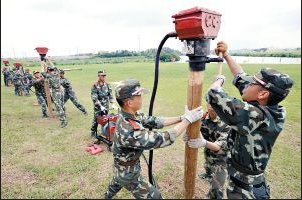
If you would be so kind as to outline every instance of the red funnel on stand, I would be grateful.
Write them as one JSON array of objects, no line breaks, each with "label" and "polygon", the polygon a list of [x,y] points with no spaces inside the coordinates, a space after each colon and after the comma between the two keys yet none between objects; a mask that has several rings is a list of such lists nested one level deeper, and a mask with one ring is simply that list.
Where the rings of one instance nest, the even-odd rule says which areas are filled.
[{"label": "red funnel on stand", "polygon": [[48,48],[46,47],[36,47],[35,50],[40,54],[47,54],[48,50]]},{"label": "red funnel on stand", "polygon": [[35,50],[39,53],[41,60],[42,61],[43,61],[49,49],[46,47],[36,47]]},{"label": "red funnel on stand", "polygon": [[8,66],[9,64],[9,60],[7,59],[3,59],[3,62],[5,66]]},{"label": "red funnel on stand", "polygon": [[23,65],[19,62],[15,62],[14,61],[13,66],[18,67],[22,66]]}]

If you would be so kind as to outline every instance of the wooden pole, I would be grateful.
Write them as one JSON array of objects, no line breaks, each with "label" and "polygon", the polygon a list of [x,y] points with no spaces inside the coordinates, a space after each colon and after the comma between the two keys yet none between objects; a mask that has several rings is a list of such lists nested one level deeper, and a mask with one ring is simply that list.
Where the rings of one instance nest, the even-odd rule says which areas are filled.
[{"label": "wooden pole", "polygon": [[[185,190],[185,199],[192,199],[194,195],[195,187],[195,182],[197,165],[198,149],[199,148],[190,148],[186,143],[185,150],[185,176],[184,180]],[[202,91],[203,77],[203,71],[189,71],[188,80],[187,97],[187,101],[188,109],[190,110],[200,106],[201,104]],[[189,125],[187,129],[187,133],[189,138],[198,138],[199,136],[200,130],[200,126],[201,122],[199,120]]]},{"label": "wooden pole", "polygon": [[45,78],[44,81],[44,87],[46,95],[47,100],[47,104],[49,115],[49,117],[54,118],[54,114],[52,108],[52,103],[51,99],[49,86],[49,82],[47,78]]},{"label": "wooden pole", "polygon": [[82,70],[82,68],[72,68],[68,69],[62,69],[65,71],[80,70]]},{"label": "wooden pole", "polygon": [[[218,75],[221,75],[222,73],[222,62],[218,62]],[[219,57],[222,58],[222,52],[219,52]]]},{"label": "wooden pole", "polygon": [[[51,99],[49,86],[49,82],[47,78],[44,78],[44,88],[46,96],[47,104],[48,111],[49,115],[49,117],[54,118],[55,116],[52,109],[52,103]],[[46,65],[44,61],[41,61],[41,69],[43,73],[45,71]]]},{"label": "wooden pole", "polygon": [[[188,109],[191,110],[200,106],[201,106],[202,90],[204,77],[204,73],[207,57],[210,51],[210,39],[200,39],[198,40],[187,40],[188,47],[194,49],[193,54],[187,54],[189,57],[189,69],[187,96],[187,101]],[[184,180],[185,186],[185,199],[191,199],[194,197],[195,185],[196,173],[198,153],[199,148],[190,148],[186,143],[185,150],[185,175]],[[200,137],[200,133],[201,121],[197,119],[197,121],[189,125],[187,129],[188,139],[195,139]]]}]

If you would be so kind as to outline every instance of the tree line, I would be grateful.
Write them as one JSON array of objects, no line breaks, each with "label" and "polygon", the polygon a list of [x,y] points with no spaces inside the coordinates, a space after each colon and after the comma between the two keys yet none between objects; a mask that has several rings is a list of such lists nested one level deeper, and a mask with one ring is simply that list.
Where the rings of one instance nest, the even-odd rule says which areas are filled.
[{"label": "tree line", "polygon": [[297,57],[301,57],[301,48],[285,49],[274,49],[264,48],[261,48],[257,49],[246,49],[236,50],[230,51],[231,55],[236,56],[240,56],[257,57],[291,57],[295,58]]},{"label": "tree line", "polygon": [[[156,48],[151,48],[153,49],[148,49],[144,51],[136,52],[138,51],[121,50],[117,50],[114,52],[98,52],[95,56],[95,57],[104,58],[112,58],[131,57],[135,57],[142,56],[148,59],[155,59],[156,54],[157,50]],[[182,55],[182,53],[180,51],[171,49],[172,48],[164,47],[163,47],[160,53],[160,61],[165,62],[170,62],[179,61],[180,59],[180,55]]]},{"label": "tree line", "polygon": [[[54,64],[57,65],[81,65],[105,63],[114,63],[137,62],[154,62],[157,51],[156,47],[144,51],[136,52],[138,51],[121,50],[117,50],[113,52],[101,51],[96,54],[91,53],[79,54],[70,56],[56,57]],[[285,49],[277,49],[261,48],[259,49],[250,49],[230,50],[230,54],[234,56],[260,57],[284,57],[301,58],[301,48]],[[177,50],[172,49],[168,47],[163,47],[160,53],[160,62],[175,62],[180,60],[180,56],[185,54]],[[36,65],[37,60],[34,58],[22,58],[22,64],[27,67],[32,67]],[[210,55],[215,55],[214,49],[210,51]],[[20,61],[20,59],[11,59],[11,62]]]},{"label": "tree line", "polygon": [[[230,53],[234,56],[260,57],[301,57],[301,48],[287,49],[274,49],[264,48],[261,48],[257,49],[248,49],[234,50],[230,50]],[[148,49],[144,51],[136,52],[138,51],[121,50],[117,50],[114,52],[101,52],[97,53],[94,57],[105,58],[112,58],[133,57],[137,57],[141,56],[151,60],[155,58],[157,50],[156,48],[151,48],[153,49]],[[165,62],[169,62],[180,61],[180,56],[184,54],[183,53],[177,50],[172,49],[167,47],[163,47],[161,52],[160,53],[160,61]],[[216,53],[212,50],[210,53],[213,55]]]}]

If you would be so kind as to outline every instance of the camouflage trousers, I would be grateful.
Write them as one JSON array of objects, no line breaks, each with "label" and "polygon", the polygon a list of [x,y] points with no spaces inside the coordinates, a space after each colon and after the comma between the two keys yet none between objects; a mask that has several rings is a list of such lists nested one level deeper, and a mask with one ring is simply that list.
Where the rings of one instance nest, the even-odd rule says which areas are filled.
[{"label": "camouflage trousers", "polygon": [[74,92],[66,93],[65,91],[64,98],[64,104],[70,99],[73,104],[82,112],[84,113],[87,112],[83,105],[80,102],[77,98]]},{"label": "camouflage trousers", "polygon": [[47,112],[48,114],[47,109],[47,104],[46,97],[40,94],[36,94],[37,100],[38,102],[41,107],[42,114],[43,116],[47,116],[48,115]]},{"label": "camouflage trousers", "polygon": [[29,96],[30,94],[30,90],[28,86],[29,85],[25,85],[24,87],[25,91],[25,95]]},{"label": "camouflage trousers", "polygon": [[58,117],[61,122],[65,122],[67,121],[65,113],[65,108],[63,100],[64,98],[64,93],[60,91],[56,92],[58,91],[52,91],[51,94],[52,100],[53,98],[53,102],[55,105],[56,113]]},{"label": "camouflage trousers", "polygon": [[141,174],[141,168],[140,163],[138,163],[133,166],[122,166],[115,163],[114,164],[113,168],[114,174],[114,176],[111,181],[108,187],[108,191],[105,194],[105,199],[110,199],[114,196],[123,188],[127,189],[136,199],[162,199],[162,197],[158,189],[148,182],[144,180],[143,176]]},{"label": "camouflage trousers", "polygon": [[227,195],[228,199],[270,199],[270,190],[269,186],[265,183],[265,180],[263,183],[256,185],[258,186],[253,186],[251,185],[246,188],[238,185],[238,182],[236,185],[235,182],[231,179],[229,179],[228,187],[227,191]]},{"label": "camouflage trousers", "polygon": [[16,96],[21,96],[21,92],[25,92],[23,93],[26,94],[26,91],[25,91],[23,86],[20,84],[14,84],[14,91]]},{"label": "camouflage trousers", "polygon": [[8,76],[4,74],[3,77],[4,75],[4,82],[5,86],[8,86]]},{"label": "camouflage trousers", "polygon": [[207,174],[211,177],[210,182],[210,187],[207,197],[211,199],[223,199],[223,195],[225,190],[225,184],[227,177],[227,168],[226,159],[218,160],[216,160],[209,158],[206,157],[206,162],[204,163],[204,167],[206,171]]}]

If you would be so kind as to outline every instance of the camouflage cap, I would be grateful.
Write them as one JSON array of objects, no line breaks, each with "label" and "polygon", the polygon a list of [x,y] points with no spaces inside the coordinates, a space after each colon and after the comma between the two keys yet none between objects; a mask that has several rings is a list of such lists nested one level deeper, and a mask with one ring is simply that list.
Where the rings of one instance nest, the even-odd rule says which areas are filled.
[{"label": "camouflage cap", "polygon": [[135,79],[126,79],[128,80],[121,81],[118,85],[115,90],[115,93],[116,99],[127,99],[132,97],[132,96],[145,94],[149,92],[149,90],[141,87],[139,81],[138,81]]},{"label": "camouflage cap", "polygon": [[98,72],[98,76],[105,75],[106,75],[106,74],[105,70],[101,70],[99,71]]},{"label": "camouflage cap", "polygon": [[40,73],[38,70],[35,70],[34,69],[33,74]]},{"label": "camouflage cap", "polygon": [[250,81],[259,84],[270,91],[276,94],[283,96],[287,96],[290,90],[293,85],[293,80],[286,74],[284,74],[276,70],[269,68],[262,68],[260,72],[251,77],[249,77]]},{"label": "camouflage cap", "polygon": [[52,71],[56,68],[53,68],[55,67],[49,66],[48,65],[47,70]]},{"label": "camouflage cap", "polygon": [[65,71],[62,69],[58,70],[60,71],[60,74],[65,74]]}]

